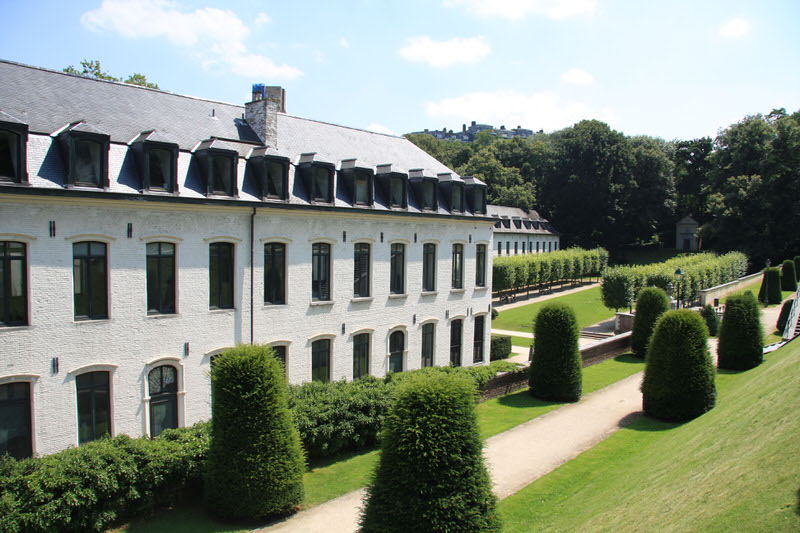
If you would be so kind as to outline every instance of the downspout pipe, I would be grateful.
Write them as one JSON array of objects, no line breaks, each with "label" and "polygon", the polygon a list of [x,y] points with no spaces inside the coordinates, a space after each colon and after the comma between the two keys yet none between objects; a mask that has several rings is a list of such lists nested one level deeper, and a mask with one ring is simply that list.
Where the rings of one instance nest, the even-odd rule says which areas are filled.
[{"label": "downspout pipe", "polygon": [[256,213],[256,207],[253,207],[250,219],[250,344],[253,344],[254,340],[254,285],[254,221]]}]

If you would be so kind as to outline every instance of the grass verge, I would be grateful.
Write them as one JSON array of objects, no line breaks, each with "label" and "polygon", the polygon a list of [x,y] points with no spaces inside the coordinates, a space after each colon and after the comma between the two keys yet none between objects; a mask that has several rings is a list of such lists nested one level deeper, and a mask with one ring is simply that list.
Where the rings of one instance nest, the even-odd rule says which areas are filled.
[{"label": "grass verge", "polygon": [[746,372],[720,372],[716,378],[719,395],[717,408],[686,424],[665,423],[645,417],[619,431],[606,440],[500,503],[499,509],[507,532],[549,531],[800,531],[800,446],[797,442],[800,420],[796,415],[800,408],[800,344],[798,340],[771,354],[763,365]]},{"label": "grass verge", "polygon": [[533,342],[533,339],[529,338],[515,336],[511,336],[511,342],[513,346],[522,347],[528,349]]},{"label": "grass verge", "polygon": [[[727,295],[723,298],[723,301],[726,301],[730,296],[742,294],[748,291],[753,293],[757,297],[762,281],[763,280],[759,279],[758,280],[749,284],[734,292]],[[793,291],[782,291],[782,301],[793,294]],[[766,307],[773,307],[780,304],[771,304]]]},{"label": "grass verge", "polygon": [[542,305],[556,301],[569,305],[575,312],[579,328],[583,328],[614,316],[614,311],[605,307],[602,302],[600,286],[585,290],[515,308],[508,309],[500,312],[497,318],[492,321],[492,328],[516,331],[523,331],[532,333],[532,320]]}]

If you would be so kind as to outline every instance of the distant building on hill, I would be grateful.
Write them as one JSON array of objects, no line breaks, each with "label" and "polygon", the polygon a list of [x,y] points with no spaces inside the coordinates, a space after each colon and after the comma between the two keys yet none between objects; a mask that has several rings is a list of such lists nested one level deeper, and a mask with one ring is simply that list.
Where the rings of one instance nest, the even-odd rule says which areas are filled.
[{"label": "distant building on hill", "polygon": [[479,132],[487,131],[493,136],[504,139],[510,139],[514,137],[527,138],[531,137],[537,133],[542,133],[542,129],[538,132],[518,126],[514,129],[507,129],[502,124],[498,130],[493,125],[483,124],[477,124],[476,121],[472,121],[470,126],[462,124],[462,131],[458,132],[444,128],[441,130],[432,130],[426,129],[422,131],[411,132],[415,134],[429,134],[441,140],[456,140],[462,142],[473,142]]}]

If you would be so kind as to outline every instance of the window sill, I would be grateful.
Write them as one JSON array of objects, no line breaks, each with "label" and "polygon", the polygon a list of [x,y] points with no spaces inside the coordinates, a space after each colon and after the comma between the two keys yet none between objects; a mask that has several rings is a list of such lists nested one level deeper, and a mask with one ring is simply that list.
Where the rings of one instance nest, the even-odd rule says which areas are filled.
[{"label": "window sill", "polygon": [[429,296],[436,296],[438,293],[438,291],[422,291],[420,295],[424,297]]},{"label": "window sill", "polygon": [[110,322],[110,318],[99,318],[95,319],[85,318],[78,318],[73,320],[74,324],[87,324],[106,323]]},{"label": "window sill", "polygon": [[154,313],[152,314],[148,314],[147,317],[149,319],[158,319],[173,318],[180,317],[180,314],[176,313]]},{"label": "window sill", "polygon": [[371,296],[367,297],[354,297],[351,299],[351,303],[357,303],[372,302],[374,298]]},{"label": "window sill", "polygon": [[315,307],[320,306],[318,307],[331,306],[335,303],[331,300],[327,300],[329,301],[311,301],[309,304],[310,306]]},{"label": "window sill", "polygon": [[489,288],[486,286],[475,286],[473,289],[474,292],[481,291],[485,291]]},{"label": "window sill", "polygon": [[215,314],[227,313],[231,313],[236,312],[236,308],[209,308],[209,312]]},{"label": "window sill", "polygon": [[281,304],[273,303],[264,303],[262,307],[262,308],[266,309],[273,308],[281,308],[286,307],[287,303],[279,303]]},{"label": "window sill", "polygon": [[466,289],[462,288],[454,288],[450,290],[451,295],[452,294],[462,294],[466,292]]},{"label": "window sill", "polygon": [[30,324],[24,325],[23,323],[18,325],[0,325],[0,335],[4,332],[10,332],[26,330],[32,327]]},{"label": "window sill", "polygon": [[403,299],[408,297],[408,294],[404,293],[402,294],[391,294],[387,297],[390,299]]}]

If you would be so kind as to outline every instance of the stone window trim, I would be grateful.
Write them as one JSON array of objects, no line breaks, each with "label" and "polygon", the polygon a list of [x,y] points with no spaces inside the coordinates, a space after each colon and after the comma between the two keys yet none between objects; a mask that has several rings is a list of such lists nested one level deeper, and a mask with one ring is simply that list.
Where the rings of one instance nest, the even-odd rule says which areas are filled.
[{"label": "stone window trim", "polygon": [[280,339],[266,342],[265,344],[270,347],[284,347],[286,359],[285,360],[285,367],[288,375],[289,362],[290,358],[290,347],[293,341],[290,340]]},{"label": "stone window trim", "polygon": [[[242,303],[236,301],[238,276],[237,275],[238,260],[237,259],[239,245],[241,238],[221,236],[203,239],[208,243],[208,268],[207,272],[208,278],[208,310],[211,312],[234,312],[237,308],[237,304]],[[224,244],[230,244],[232,249],[231,258],[231,269],[233,273],[232,280],[232,284],[231,307],[226,307],[212,306],[211,303],[211,263],[212,259],[211,254],[212,246],[219,243]],[[224,297],[220,291],[219,298]]]},{"label": "stone window trim", "polygon": [[[89,373],[96,372],[108,372],[109,388],[108,392],[109,396],[109,436],[113,438],[116,434],[115,413],[115,409],[114,378],[118,365],[114,363],[96,363],[82,366],[69,371],[67,375],[71,378],[73,382],[76,382],[78,376]],[[80,428],[78,425],[75,435],[74,445],[79,447],[79,432]],[[77,413],[77,396],[76,398],[75,412]]]},{"label": "stone window trim", "polygon": [[[177,236],[165,234],[153,234],[140,237],[140,241],[145,244],[160,242],[164,242],[173,244],[178,245],[183,242],[183,238]],[[177,247],[176,248],[176,255],[177,253]]]},{"label": "stone window trim", "polygon": [[334,358],[336,334],[328,333],[320,333],[308,338],[306,344],[307,360],[307,367],[304,374],[309,377],[309,381],[313,373],[312,365],[313,351],[313,343],[320,340],[330,340],[330,348],[328,366],[329,364],[329,381],[334,381],[333,371],[334,367]]},{"label": "stone window trim", "polygon": [[402,365],[403,370],[407,370],[408,355],[409,339],[408,326],[404,325],[396,325],[387,331],[385,339],[385,354],[383,366],[385,372],[388,372],[389,366],[389,360],[391,356],[390,346],[390,341],[393,334],[397,332],[403,332],[403,338]]},{"label": "stone window trim", "polygon": [[[290,239],[260,239],[262,252],[260,259],[262,270],[261,282],[263,283],[263,299],[262,303],[264,307],[282,307],[287,305],[289,301],[289,256],[289,247]],[[267,246],[272,244],[282,245],[283,258],[282,273],[283,277],[282,298],[282,302],[267,301],[267,288]]]},{"label": "stone window trim", "polygon": [[[23,267],[22,278],[24,295],[25,301],[23,322],[12,322],[4,323],[4,308],[5,302],[0,301],[0,331],[7,331],[13,329],[23,329],[31,327],[31,308],[30,289],[31,285],[30,272],[30,250],[31,244],[37,237],[24,234],[8,233],[0,233],[0,242],[23,244],[24,254],[22,258]],[[6,270],[4,277],[0,277],[0,288],[7,281],[12,281],[8,276],[10,272]],[[10,293],[6,293],[8,305],[10,305],[12,295]],[[11,257],[10,260],[19,261],[19,257]],[[5,260],[0,256],[0,262]]]},{"label": "stone window trim", "polygon": [[[72,264],[73,292],[72,296],[73,318],[73,324],[87,324],[107,322],[113,318],[112,312],[113,304],[113,288],[111,272],[112,258],[112,244],[116,239],[115,237],[99,234],[82,234],[65,237],[65,240],[72,243],[73,247],[72,256]],[[105,316],[90,317],[77,316],[77,302],[75,298],[74,287],[75,280],[74,267],[75,256],[74,247],[79,244],[84,243],[90,244],[93,243],[105,244],[105,290],[106,294],[105,305]]]},{"label": "stone window trim", "polygon": [[262,245],[269,242],[277,242],[283,244],[290,244],[294,241],[292,239],[281,236],[269,236],[265,237],[259,238],[259,241]]},{"label": "stone window trim", "polygon": [[242,243],[242,239],[238,237],[230,235],[220,235],[218,236],[208,237],[203,239],[206,243],[211,244],[219,242],[228,242],[234,244],[234,245]]},{"label": "stone window trim", "polygon": [[31,448],[32,456],[36,456],[37,448],[36,413],[35,410],[38,385],[41,376],[37,374],[19,373],[21,374],[0,375],[0,386],[16,383],[28,383],[30,388],[30,414],[29,412],[30,420]]},{"label": "stone window trim", "polygon": [[333,305],[335,292],[335,260],[336,240],[326,237],[313,237],[308,241],[311,245],[309,251],[312,259],[311,264],[313,265],[313,246],[316,244],[325,244],[329,245],[329,249],[328,294],[328,299],[322,300],[313,300],[313,266],[312,267],[312,277],[311,281],[312,289],[312,296],[310,300],[310,305]]},{"label": "stone window trim", "polygon": [[[86,131],[77,131],[73,129],[81,126],[84,122],[77,122],[68,125],[59,132],[54,135],[59,141],[64,162],[66,178],[65,183],[65,188],[82,187],[106,189],[110,187],[108,154],[110,146],[110,136],[105,134]],[[99,145],[100,165],[98,179],[98,183],[80,182],[77,179],[75,166],[78,158],[76,152],[76,143],[88,141]]]},{"label": "stone window trim", "polygon": [[[373,281],[374,275],[374,251],[375,249],[374,240],[362,238],[353,242],[352,246],[353,248],[354,293],[352,299],[356,301],[365,301],[374,297]],[[366,294],[355,294],[355,280],[356,258],[356,250],[360,245],[367,245],[366,276]]]},{"label": "stone window trim", "polygon": [[[156,239],[149,237],[146,239],[142,239],[145,249],[145,269],[146,285],[147,291],[145,296],[148,303],[146,311],[146,316],[150,318],[155,318],[172,317],[179,314],[180,306],[179,290],[180,274],[180,266],[179,256],[181,249],[179,245],[182,239],[175,237],[167,237],[163,239]],[[165,244],[173,246],[173,269],[172,296],[173,300],[172,305],[172,311],[164,311],[162,310],[151,312],[149,308],[149,276],[147,248],[149,244]],[[163,257],[160,253],[157,257]]]},{"label": "stone window trim", "polygon": [[65,237],[65,240],[69,242],[94,241],[101,242],[110,245],[115,241],[116,241],[116,237],[108,235],[102,234],[78,234]]},{"label": "stone window trim", "polygon": [[[27,373],[20,373],[18,374],[0,375],[0,385],[5,385],[10,383],[21,382],[25,382],[30,383],[32,387],[36,384],[41,377],[39,374]],[[31,395],[33,398],[33,389]]]},{"label": "stone window trim", "polygon": [[172,366],[176,369],[177,381],[177,410],[178,428],[184,427],[185,423],[184,416],[185,405],[184,370],[184,364],[182,359],[177,356],[162,356],[146,362],[142,375],[143,394],[142,398],[144,413],[143,421],[144,425],[144,435],[151,438],[150,399],[148,383],[148,377],[151,371],[161,366],[166,365]]}]

